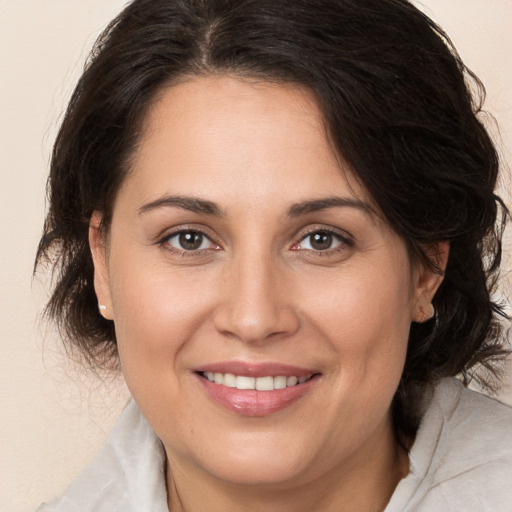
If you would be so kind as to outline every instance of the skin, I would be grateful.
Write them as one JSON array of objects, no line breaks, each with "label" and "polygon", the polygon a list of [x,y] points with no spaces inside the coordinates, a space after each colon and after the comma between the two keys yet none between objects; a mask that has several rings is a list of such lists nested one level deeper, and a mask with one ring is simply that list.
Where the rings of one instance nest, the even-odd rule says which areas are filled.
[{"label": "skin", "polygon": [[[429,306],[442,277],[423,267],[411,265],[404,241],[391,229],[366,193],[328,143],[320,110],[309,92],[293,86],[251,82],[228,76],[191,79],[162,91],[148,114],[132,168],[119,191],[108,236],[100,232],[101,211],[91,218],[90,240],[95,267],[95,284],[99,303],[107,305],[102,314],[115,322],[121,366],[135,401],[164,444],[168,459],[167,480],[170,511],[260,511],[264,510],[297,511],[383,510],[399,480],[408,472],[408,458],[394,440],[389,408],[403,369],[411,321],[425,321],[429,316]],[[318,375],[303,397],[277,412],[256,416],[241,415],[216,404],[205,391],[195,370],[207,364],[233,360],[254,363],[281,363],[314,370]],[[213,202],[220,215],[191,210],[191,202],[175,204],[167,198],[179,196]],[[176,230],[204,233],[199,250],[182,249]],[[331,245],[314,250],[310,233],[324,230]],[[335,206],[311,208],[312,200],[342,198],[343,204]],[[442,243],[437,248],[445,262],[448,250]]]}]

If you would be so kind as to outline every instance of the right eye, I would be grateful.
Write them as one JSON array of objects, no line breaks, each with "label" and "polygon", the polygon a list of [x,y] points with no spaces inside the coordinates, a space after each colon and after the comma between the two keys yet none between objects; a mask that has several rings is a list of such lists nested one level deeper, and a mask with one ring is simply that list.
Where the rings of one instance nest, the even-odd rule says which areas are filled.
[{"label": "right eye", "polygon": [[168,235],[160,242],[172,250],[176,250],[180,252],[193,252],[219,248],[215,243],[214,243],[202,232],[195,230],[181,230]]}]

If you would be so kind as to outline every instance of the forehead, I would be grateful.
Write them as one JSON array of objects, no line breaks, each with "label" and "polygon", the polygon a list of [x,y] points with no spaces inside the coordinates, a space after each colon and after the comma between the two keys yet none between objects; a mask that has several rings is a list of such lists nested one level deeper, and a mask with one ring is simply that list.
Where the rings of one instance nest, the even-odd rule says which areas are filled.
[{"label": "forehead", "polygon": [[343,189],[345,195],[368,196],[330,144],[322,113],[312,93],[306,89],[293,85],[244,80],[227,76],[194,78],[166,88],[161,91],[149,110],[144,123],[141,138],[134,156],[129,181],[135,182],[135,190],[146,199],[166,193],[189,194],[191,190],[200,195],[218,195],[220,183],[231,197],[251,192],[253,200],[260,193],[262,200],[275,189],[298,195],[311,191],[320,196],[332,195],[334,186]]}]

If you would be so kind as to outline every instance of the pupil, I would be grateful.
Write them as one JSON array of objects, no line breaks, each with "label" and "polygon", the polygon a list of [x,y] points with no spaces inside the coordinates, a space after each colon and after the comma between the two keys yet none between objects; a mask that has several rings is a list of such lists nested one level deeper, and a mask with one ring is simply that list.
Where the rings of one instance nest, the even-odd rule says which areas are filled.
[{"label": "pupil", "polygon": [[311,244],[314,249],[319,250],[324,250],[329,249],[332,243],[332,235],[327,232],[318,232],[313,235],[311,240]]},{"label": "pupil", "polygon": [[186,232],[180,234],[179,238],[179,242],[182,248],[186,250],[197,250],[201,245],[203,240],[203,236],[201,233],[193,232]]}]

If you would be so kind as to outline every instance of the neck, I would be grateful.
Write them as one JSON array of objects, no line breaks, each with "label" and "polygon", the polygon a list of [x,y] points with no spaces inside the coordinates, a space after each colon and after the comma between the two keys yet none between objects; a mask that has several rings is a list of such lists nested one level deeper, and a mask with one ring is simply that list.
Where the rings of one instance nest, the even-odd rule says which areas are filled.
[{"label": "neck", "polygon": [[324,474],[312,479],[304,475],[293,480],[269,485],[240,485],[220,480],[196,467],[178,457],[173,457],[171,462],[167,461],[167,481],[169,512],[237,512],[241,510],[249,512],[259,512],[269,510],[278,510],[282,512],[307,512],[320,509],[324,512],[339,512],[353,510],[364,512],[378,512],[383,511],[400,480],[407,475],[409,470],[407,453],[394,439],[391,427],[387,424],[384,435],[376,436],[375,441],[371,440],[349,460],[344,460]]}]

